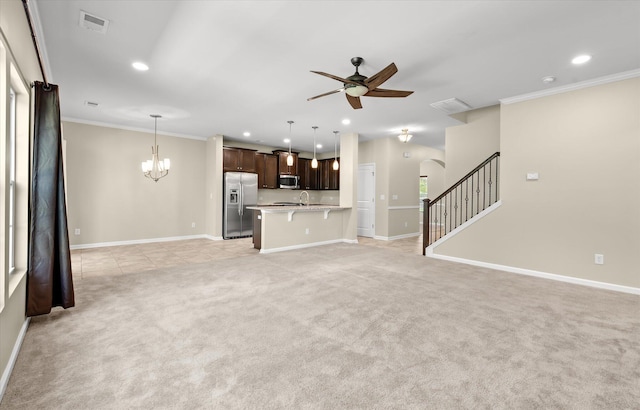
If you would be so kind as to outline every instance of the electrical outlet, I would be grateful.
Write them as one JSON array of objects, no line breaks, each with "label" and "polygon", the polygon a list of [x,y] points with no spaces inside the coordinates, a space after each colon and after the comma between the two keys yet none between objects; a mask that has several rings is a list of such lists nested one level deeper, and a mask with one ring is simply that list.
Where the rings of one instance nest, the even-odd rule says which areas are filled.
[{"label": "electrical outlet", "polygon": [[307,234],[308,235],[310,231],[309,228],[306,228],[305,230],[305,234]]},{"label": "electrical outlet", "polygon": [[407,227],[408,227],[408,222],[404,222],[404,226]]},{"label": "electrical outlet", "polygon": [[392,200],[397,200],[398,199],[398,195],[394,195],[396,194],[392,195]]},{"label": "electrical outlet", "polygon": [[196,223],[194,222],[192,222],[191,227],[194,228],[196,227]]},{"label": "electrical outlet", "polygon": [[595,256],[594,260],[595,264],[602,265],[604,264],[604,255],[602,254],[595,254]]},{"label": "electrical outlet", "polygon": [[80,228],[75,228],[74,233],[76,235],[80,235],[81,233]]}]

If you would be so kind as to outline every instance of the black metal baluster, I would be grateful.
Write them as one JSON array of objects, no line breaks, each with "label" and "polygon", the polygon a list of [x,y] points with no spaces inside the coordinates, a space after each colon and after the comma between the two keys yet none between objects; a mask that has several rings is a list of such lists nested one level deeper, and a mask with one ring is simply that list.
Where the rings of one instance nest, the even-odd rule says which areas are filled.
[{"label": "black metal baluster", "polygon": [[492,204],[491,197],[492,176],[492,161],[490,161],[489,164],[489,179],[488,183],[489,187],[489,206],[493,205]]},{"label": "black metal baluster", "polygon": [[465,182],[465,223],[468,219],[469,221],[468,204],[469,200],[468,199],[468,189],[469,182],[468,178]]}]

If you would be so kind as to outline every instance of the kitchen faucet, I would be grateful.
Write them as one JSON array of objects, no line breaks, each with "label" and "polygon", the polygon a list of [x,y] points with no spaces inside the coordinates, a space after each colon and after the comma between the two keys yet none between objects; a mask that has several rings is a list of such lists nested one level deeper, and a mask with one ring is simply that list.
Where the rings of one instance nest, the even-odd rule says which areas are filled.
[{"label": "kitchen faucet", "polygon": [[304,194],[306,194],[306,203],[305,205],[309,206],[309,193],[307,191],[303,191],[300,193],[299,200],[300,205],[302,205],[304,204],[302,200],[303,193]]}]

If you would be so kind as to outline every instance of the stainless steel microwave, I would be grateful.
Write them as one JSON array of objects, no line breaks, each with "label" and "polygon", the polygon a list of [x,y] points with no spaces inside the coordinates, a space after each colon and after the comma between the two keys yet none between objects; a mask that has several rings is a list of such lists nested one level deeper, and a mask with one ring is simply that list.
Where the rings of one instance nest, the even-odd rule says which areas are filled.
[{"label": "stainless steel microwave", "polygon": [[290,189],[299,189],[299,176],[293,175],[286,175],[284,174],[279,176],[279,188]]}]

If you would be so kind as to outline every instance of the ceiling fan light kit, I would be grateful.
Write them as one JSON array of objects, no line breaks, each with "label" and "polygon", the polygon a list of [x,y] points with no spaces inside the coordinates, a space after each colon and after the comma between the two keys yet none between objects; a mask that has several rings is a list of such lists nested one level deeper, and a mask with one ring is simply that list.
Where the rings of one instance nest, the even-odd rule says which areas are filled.
[{"label": "ceiling fan light kit", "polygon": [[308,101],[343,91],[345,91],[345,95],[350,105],[355,109],[361,109],[362,105],[360,99],[361,96],[395,98],[406,97],[414,92],[412,91],[391,90],[378,88],[381,85],[398,71],[394,63],[392,63],[379,72],[370,77],[363,76],[359,73],[358,68],[365,60],[360,57],[353,57],[350,62],[356,67],[356,72],[352,75],[346,78],[342,78],[331,74],[317,71],[311,71],[311,72],[328,77],[343,83],[343,88],[327,92],[307,99]]}]

